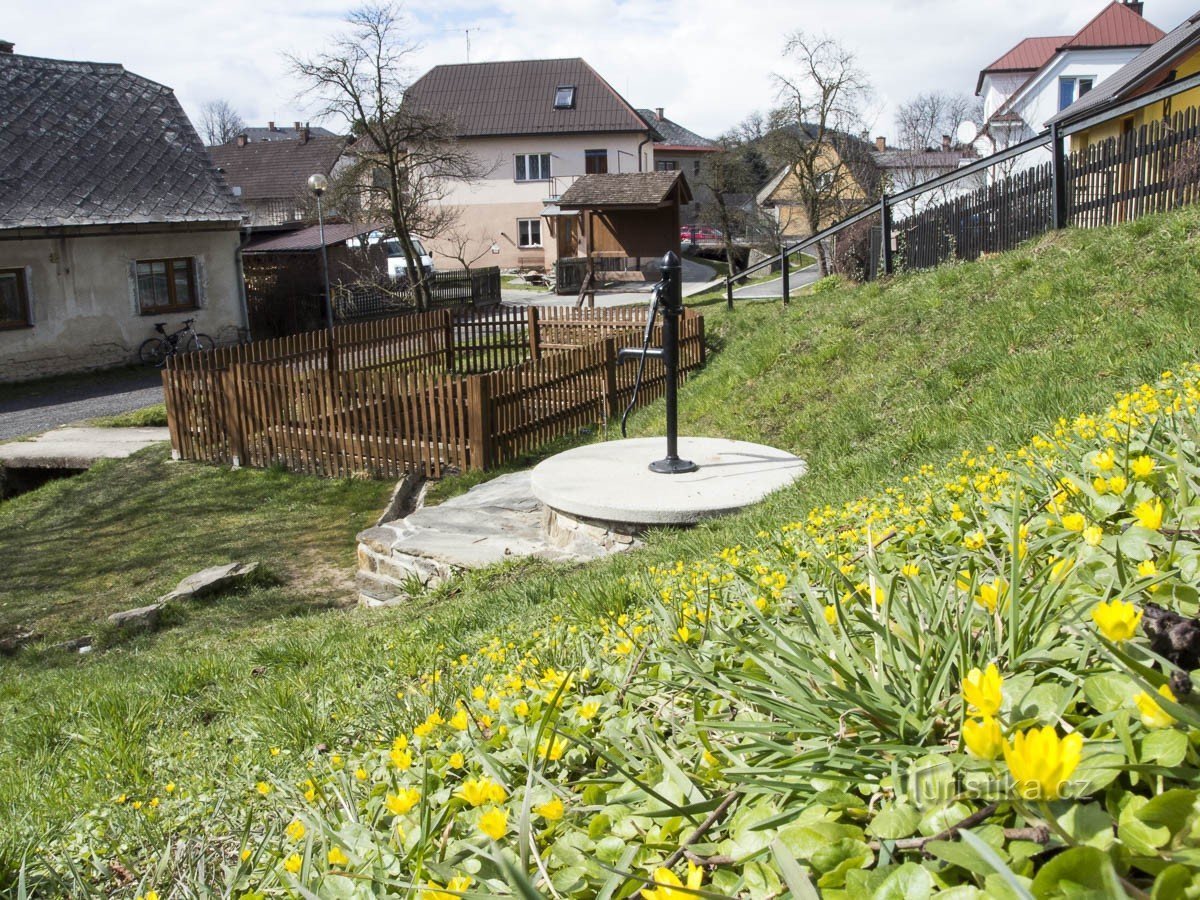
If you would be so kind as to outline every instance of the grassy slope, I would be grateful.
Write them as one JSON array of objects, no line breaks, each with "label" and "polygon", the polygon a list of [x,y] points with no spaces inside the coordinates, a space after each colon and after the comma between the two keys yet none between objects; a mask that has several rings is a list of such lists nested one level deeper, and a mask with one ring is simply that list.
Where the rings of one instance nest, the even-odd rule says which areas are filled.
[{"label": "grassy slope", "polygon": [[[251,632],[172,628],[89,659],[28,656],[0,665],[0,755],[10,762],[0,772],[0,883],[25,840],[122,791],[152,793],[169,779],[189,786],[229,778],[243,791],[247,762],[287,774],[295,757],[265,753],[273,745],[300,751],[322,741],[334,746],[396,726],[393,697],[398,679],[438,666],[485,631],[526,635],[541,617],[566,610],[580,620],[629,596],[619,580],[658,560],[705,555],[761,522],[799,514],[816,504],[841,502],[964,447],[1017,441],[1062,415],[1103,405],[1113,392],[1200,354],[1194,299],[1200,286],[1200,212],[1191,211],[1110,231],[1059,235],[1013,255],[861,288],[839,286],[783,308],[774,304],[746,304],[730,315],[711,305],[710,332],[723,351],[684,391],[681,415],[685,431],[761,440],[801,452],[813,467],[808,479],[749,514],[682,533],[657,535],[646,550],[570,574],[532,561],[477,575],[401,610],[339,612],[266,622]],[[85,517],[55,526],[56,547],[83,547]],[[635,430],[653,434],[662,413],[652,408],[637,416]],[[328,534],[321,539],[331,558],[346,558],[347,543]],[[203,480],[210,469],[184,464],[181,477]],[[120,575],[131,579],[156,561],[143,559]],[[305,516],[303,493],[297,490],[292,511]]]}]

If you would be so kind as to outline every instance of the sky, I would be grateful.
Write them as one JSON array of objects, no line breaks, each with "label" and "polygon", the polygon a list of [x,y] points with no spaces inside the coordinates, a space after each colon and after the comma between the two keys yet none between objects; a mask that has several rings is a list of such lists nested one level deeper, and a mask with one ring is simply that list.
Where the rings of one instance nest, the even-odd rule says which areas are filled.
[{"label": "sky", "polygon": [[[664,107],[667,117],[699,133],[715,137],[756,110],[767,111],[776,100],[774,75],[789,70],[781,54],[787,34],[798,29],[834,38],[855,53],[874,90],[863,124],[872,133],[894,137],[894,107],[926,90],[973,93],[979,70],[1027,36],[1074,33],[1106,4],[1101,0],[1010,0],[742,0],[484,0],[410,0],[403,7],[411,40],[419,46],[412,56],[413,77],[439,63],[582,56],[637,108]],[[285,55],[316,52],[343,28],[342,19],[359,0],[208,0],[180,2],[157,0],[5,0],[0,38],[16,43],[16,52],[45,57],[120,63],[131,71],[172,87],[195,123],[206,100],[228,99],[249,125],[313,120],[315,109],[300,96],[301,85],[290,75]],[[1146,0],[1145,17],[1168,31],[1197,10],[1200,0]]]}]

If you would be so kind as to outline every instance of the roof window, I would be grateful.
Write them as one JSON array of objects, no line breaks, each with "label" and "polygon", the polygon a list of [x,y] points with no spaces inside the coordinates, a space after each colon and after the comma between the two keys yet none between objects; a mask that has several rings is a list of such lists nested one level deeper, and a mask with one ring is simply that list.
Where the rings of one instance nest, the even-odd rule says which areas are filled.
[{"label": "roof window", "polygon": [[575,91],[576,89],[574,85],[560,85],[556,87],[554,106],[555,109],[572,109],[575,105]]}]

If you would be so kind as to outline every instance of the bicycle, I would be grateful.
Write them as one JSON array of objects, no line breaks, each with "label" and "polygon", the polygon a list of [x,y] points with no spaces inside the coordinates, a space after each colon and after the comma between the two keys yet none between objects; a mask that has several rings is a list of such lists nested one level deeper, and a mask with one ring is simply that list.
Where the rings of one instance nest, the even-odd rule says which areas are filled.
[{"label": "bicycle", "polygon": [[[215,342],[210,336],[196,332],[193,326],[195,319],[186,319],[179,330],[171,333],[166,332],[164,322],[155,323],[154,328],[162,337],[151,337],[141,344],[138,354],[142,363],[161,368],[165,363],[167,358],[181,352],[188,352],[196,350],[212,350],[215,346]],[[181,344],[181,338],[185,335],[187,340]]]}]

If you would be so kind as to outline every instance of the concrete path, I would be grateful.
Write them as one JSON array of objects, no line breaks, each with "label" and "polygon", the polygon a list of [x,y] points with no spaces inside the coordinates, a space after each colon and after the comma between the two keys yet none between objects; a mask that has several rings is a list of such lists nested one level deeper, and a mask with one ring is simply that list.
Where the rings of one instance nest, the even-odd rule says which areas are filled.
[{"label": "concrete path", "polygon": [[0,467],[12,468],[86,469],[99,459],[124,458],[153,444],[169,440],[168,429],[156,427],[138,428],[105,428],[70,427],[51,430],[31,440],[0,444]]},{"label": "concrete path", "polygon": [[52,428],[93,418],[127,412],[162,402],[161,374],[153,370],[130,369],[75,376],[16,385],[0,385],[0,441],[38,433]]},{"label": "concrete path", "polygon": [[[776,299],[782,297],[782,277],[745,286],[734,290],[734,299]],[[790,292],[794,295],[800,288],[813,283],[820,278],[818,267],[814,264],[802,269],[790,272]]]}]

